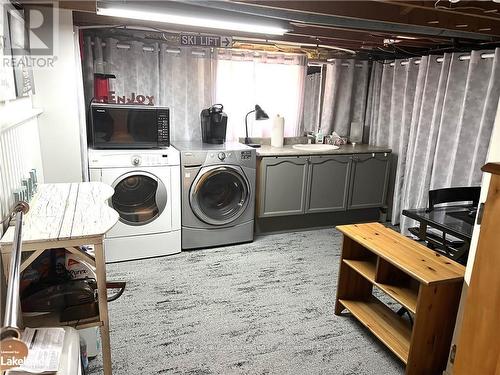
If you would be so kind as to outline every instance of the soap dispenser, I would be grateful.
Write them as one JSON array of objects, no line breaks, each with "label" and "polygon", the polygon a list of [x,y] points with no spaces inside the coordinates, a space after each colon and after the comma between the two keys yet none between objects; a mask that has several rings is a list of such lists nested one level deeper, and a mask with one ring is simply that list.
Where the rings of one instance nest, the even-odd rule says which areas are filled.
[{"label": "soap dispenser", "polygon": [[320,128],[318,132],[316,135],[316,144],[323,144],[324,142],[324,136]]}]

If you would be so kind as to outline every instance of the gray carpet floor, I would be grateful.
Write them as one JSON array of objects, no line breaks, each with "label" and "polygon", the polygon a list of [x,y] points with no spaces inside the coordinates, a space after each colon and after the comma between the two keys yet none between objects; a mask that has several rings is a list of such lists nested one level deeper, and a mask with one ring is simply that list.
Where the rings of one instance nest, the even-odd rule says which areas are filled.
[{"label": "gray carpet floor", "polygon": [[[338,316],[333,314],[339,263],[341,236],[334,228],[258,237],[254,243],[187,252],[171,256],[108,265],[108,279],[127,280],[127,290],[120,299],[110,304],[111,336],[114,374],[357,374],[404,374],[404,368],[401,362],[348,313]],[[101,356],[99,356],[90,362],[90,374],[102,374]]]}]

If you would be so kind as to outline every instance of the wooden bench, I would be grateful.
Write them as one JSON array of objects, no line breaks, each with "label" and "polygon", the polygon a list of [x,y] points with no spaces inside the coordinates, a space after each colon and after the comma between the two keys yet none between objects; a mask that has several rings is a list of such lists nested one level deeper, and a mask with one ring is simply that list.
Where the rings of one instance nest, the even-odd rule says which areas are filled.
[{"label": "wooden bench", "polygon": [[[406,374],[439,374],[445,369],[457,314],[465,270],[463,266],[388,228],[379,223],[369,223],[339,226],[336,228],[344,234],[335,309],[335,314],[340,315],[343,310],[347,309],[397,356],[406,364]],[[398,315],[373,295],[374,285],[415,315],[413,324]]]}]

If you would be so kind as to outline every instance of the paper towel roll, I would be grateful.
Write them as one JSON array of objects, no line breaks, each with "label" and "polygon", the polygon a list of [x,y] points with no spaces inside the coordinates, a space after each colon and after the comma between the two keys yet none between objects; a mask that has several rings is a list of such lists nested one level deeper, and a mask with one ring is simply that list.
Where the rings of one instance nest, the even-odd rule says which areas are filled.
[{"label": "paper towel roll", "polygon": [[284,129],[284,117],[277,115],[273,121],[273,125],[271,137],[271,146],[276,147],[283,147]]}]

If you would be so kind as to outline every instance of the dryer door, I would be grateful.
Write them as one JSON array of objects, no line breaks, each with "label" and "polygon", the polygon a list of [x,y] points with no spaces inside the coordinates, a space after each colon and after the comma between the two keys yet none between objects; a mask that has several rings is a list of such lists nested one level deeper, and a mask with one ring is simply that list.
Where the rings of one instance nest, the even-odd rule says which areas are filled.
[{"label": "dryer door", "polygon": [[120,214],[120,221],[128,225],[139,226],[149,224],[161,215],[167,204],[167,190],[164,184],[153,175],[144,171],[134,171],[119,177],[112,185],[115,190],[111,200],[111,206]]},{"label": "dryer door", "polygon": [[213,166],[202,168],[193,182],[190,192],[190,204],[193,211],[198,218],[204,222],[213,225],[223,225],[231,223],[243,214],[248,205],[250,198],[250,186],[241,168],[230,166]]}]

